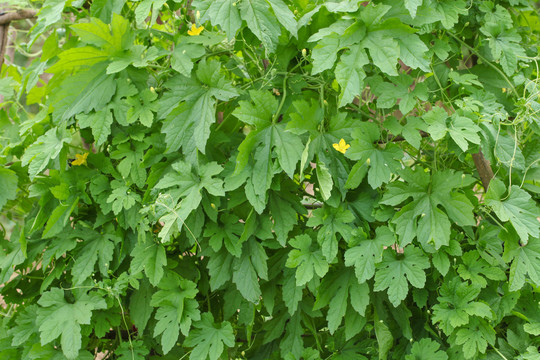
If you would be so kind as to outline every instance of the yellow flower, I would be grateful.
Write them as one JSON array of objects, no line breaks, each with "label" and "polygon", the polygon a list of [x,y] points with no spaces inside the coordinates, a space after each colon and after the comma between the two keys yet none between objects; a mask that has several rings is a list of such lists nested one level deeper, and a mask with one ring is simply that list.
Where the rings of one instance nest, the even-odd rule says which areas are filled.
[{"label": "yellow flower", "polygon": [[334,143],[333,146],[336,150],[344,154],[345,154],[346,150],[350,147],[350,145],[346,143],[344,139],[342,139],[338,142],[340,143]]},{"label": "yellow flower", "polygon": [[89,153],[85,153],[83,154],[76,154],[75,156],[76,158],[77,159],[72,162],[72,165],[78,166],[87,164],[86,160],[88,156]]},{"label": "yellow flower", "polygon": [[195,23],[193,23],[190,30],[187,31],[188,35],[193,36],[197,36],[204,30],[204,26],[198,27],[197,27]]}]

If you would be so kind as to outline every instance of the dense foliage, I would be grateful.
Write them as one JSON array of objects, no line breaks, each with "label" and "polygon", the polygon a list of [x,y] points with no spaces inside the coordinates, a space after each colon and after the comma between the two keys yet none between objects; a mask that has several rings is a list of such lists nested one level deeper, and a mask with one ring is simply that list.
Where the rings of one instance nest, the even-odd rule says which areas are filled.
[{"label": "dense foliage", "polygon": [[19,50],[43,43],[41,55],[28,63],[6,61],[0,76],[0,206],[4,215],[0,259],[0,290],[5,302],[0,331],[0,359],[92,359],[98,351],[111,359],[464,359],[540,359],[540,211],[540,73],[539,68],[540,20],[534,2],[523,0],[491,1],[441,0],[322,1],[294,0],[93,0],[46,0]]}]

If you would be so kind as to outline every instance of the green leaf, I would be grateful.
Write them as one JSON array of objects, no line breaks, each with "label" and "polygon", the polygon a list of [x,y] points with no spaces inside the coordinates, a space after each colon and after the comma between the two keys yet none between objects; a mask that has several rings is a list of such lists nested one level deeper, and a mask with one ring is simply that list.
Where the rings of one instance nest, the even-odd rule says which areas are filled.
[{"label": "green leaf", "polygon": [[126,123],[129,124],[133,123],[138,120],[143,125],[147,127],[151,127],[154,117],[153,111],[154,112],[158,110],[157,103],[153,101],[158,97],[154,90],[149,89],[145,89],[140,93],[138,97],[131,97],[126,99],[125,102],[129,105],[129,109],[126,115]]},{"label": "green leaf", "polygon": [[224,345],[228,347],[234,346],[235,340],[233,329],[230,323],[226,321],[219,323],[214,323],[214,316],[210,313],[203,313],[201,321],[194,323],[195,330],[193,329],[183,344],[188,347],[194,347],[190,355],[190,359],[196,360],[210,358],[210,360],[217,360],[221,355],[224,349]]},{"label": "green leaf", "polygon": [[237,288],[245,299],[255,304],[259,303],[261,292],[258,278],[267,279],[267,268],[266,263],[267,257],[265,252],[261,245],[253,240],[247,242],[244,246],[246,248],[243,252],[241,257],[234,260],[234,267],[232,280],[236,284]]},{"label": "green leaf", "polygon": [[282,168],[289,177],[293,178],[297,163],[300,161],[304,147],[300,138],[292,133],[285,130],[284,125],[272,126],[272,145],[275,149],[279,162]]},{"label": "green leaf", "polygon": [[240,237],[243,231],[243,225],[239,222],[239,218],[231,214],[225,214],[220,216],[220,223],[218,224],[211,222],[207,224],[203,235],[210,238],[209,241],[210,245],[215,252],[218,252],[224,244],[227,251],[236,257],[240,257],[242,253],[242,241]]},{"label": "green leaf", "polygon": [[157,286],[163,276],[164,272],[163,267],[167,265],[167,258],[165,249],[161,244],[151,243],[153,244],[138,243],[130,254],[133,258],[130,269],[133,274],[135,274],[143,270],[152,285]]},{"label": "green leaf", "polygon": [[128,51],[120,52],[116,52],[112,62],[110,62],[107,68],[107,74],[112,74],[117,73],[125,69],[130,65],[131,65],[137,68],[141,68],[149,65],[149,62],[153,61],[169,52],[157,50],[159,48],[152,46],[148,48],[143,45],[133,45]]},{"label": "green leaf", "polygon": [[137,340],[130,342],[122,342],[119,347],[115,351],[115,355],[119,356],[117,360],[144,360],[150,351],[147,348],[144,344],[142,340]]},{"label": "green leaf", "polygon": [[209,284],[212,290],[215,290],[219,288],[224,284],[231,279],[233,266],[234,256],[224,249],[222,249],[217,253],[215,253],[210,256],[208,264],[208,270],[210,278]]},{"label": "green leaf", "polygon": [[[147,149],[148,145],[142,142],[134,141],[130,143],[121,143],[115,150],[110,152],[110,159],[120,160],[117,166],[118,171],[124,179],[129,179],[139,187],[143,186],[146,179],[147,174],[144,168],[141,164],[144,152]],[[129,188],[130,184],[126,182],[125,184],[115,179],[111,184],[113,189],[123,187]],[[127,189],[129,195],[135,199],[139,199],[139,194],[130,194],[130,190]]]},{"label": "green leaf", "polygon": [[237,6],[236,5],[236,0],[204,0],[202,1],[195,1],[191,4],[197,9],[200,9],[201,17],[201,22],[211,21],[212,25],[219,25],[223,31],[227,34],[228,39],[233,39],[243,23]]},{"label": "green leaf", "polygon": [[428,130],[433,140],[437,141],[441,139],[445,136],[447,132],[447,128],[446,121],[448,119],[448,115],[446,111],[441,107],[435,107],[426,113],[422,117],[428,125]]},{"label": "green leaf", "polygon": [[340,36],[335,33],[331,34],[331,35],[323,37],[322,40],[318,41],[312,52],[313,66],[312,70],[312,74],[316,74],[328,69],[332,68],[337,58],[337,54],[340,48]]},{"label": "green leaf", "polygon": [[373,277],[375,273],[376,264],[381,263],[384,248],[393,245],[395,242],[395,236],[387,226],[377,227],[375,238],[371,240],[364,237],[366,236],[359,236],[358,240],[353,238],[353,242],[358,244],[345,252],[345,266],[355,266],[355,273],[359,283],[363,283]]},{"label": "green leaf", "polygon": [[[223,180],[219,178],[213,178],[224,170],[223,168],[215,162],[200,165],[198,169],[198,174],[193,174],[191,164],[181,161],[177,161],[171,165],[171,170],[165,174],[155,186],[158,189],[166,189],[173,188],[174,199],[170,194],[163,194],[160,200],[157,204],[161,207],[166,210],[166,214],[160,219],[166,223],[159,235],[163,242],[168,242],[173,233],[181,230],[188,216],[198,207],[202,199],[201,193],[204,188],[210,195],[221,196],[225,194],[223,188]],[[182,198],[181,202],[176,203],[178,196]]]},{"label": "green leaf", "polygon": [[286,244],[289,233],[298,222],[298,216],[292,204],[283,197],[275,193],[272,193],[269,198],[269,207],[272,215],[274,232],[279,243],[283,246]]},{"label": "green leaf", "polygon": [[181,43],[176,46],[172,54],[171,63],[171,67],[178,72],[184,76],[189,77],[193,68],[193,60],[199,58],[205,54],[205,50],[203,46],[196,44]]},{"label": "green leaf", "polygon": [[49,130],[43,135],[38,138],[32,145],[27,148],[21,159],[22,166],[25,166],[29,164],[28,171],[31,181],[42,171],[47,167],[50,161],[57,158],[64,147],[64,143],[68,143],[71,141],[71,137],[67,131],[62,129],[55,128]]},{"label": "green leaf", "polygon": [[450,335],[455,328],[468,324],[470,320],[469,316],[477,316],[492,319],[492,311],[488,305],[482,302],[475,301],[480,293],[481,288],[475,285],[471,285],[460,281],[459,277],[455,277],[444,283],[440,290],[440,296],[436,299],[440,302],[433,306],[433,323],[441,323],[439,325],[445,334]]},{"label": "green leaf", "polygon": [[5,77],[1,79],[0,80],[0,95],[4,96],[4,101],[12,99],[15,93],[15,89],[18,84],[19,83],[12,78],[10,77]]},{"label": "green leaf", "polygon": [[289,243],[294,249],[289,252],[288,258],[285,266],[292,268],[296,268],[296,286],[302,286],[312,280],[315,272],[321,279],[328,272],[329,266],[325,259],[323,257],[320,249],[313,249],[312,238],[308,235],[304,234],[294,237]]},{"label": "green leaf", "polygon": [[83,47],[73,48],[62,52],[58,55],[59,61],[47,69],[48,72],[55,74],[65,72],[71,72],[75,70],[85,70],[94,65],[105,61],[109,58],[110,54],[103,50],[90,46]]},{"label": "green leaf", "polygon": [[36,24],[34,26],[31,30],[31,42],[33,43],[37,38],[40,35],[51,25],[61,20],[62,14],[67,0],[46,0],[38,13]]},{"label": "green leaf", "polygon": [[37,326],[36,322],[38,306],[34,304],[27,307],[23,310],[18,312],[15,322],[17,325],[8,330],[9,334],[13,336],[12,340],[11,345],[18,346],[24,343],[30,339],[33,335],[37,333]]},{"label": "green leaf", "polygon": [[81,23],[75,24],[70,27],[80,38],[85,43],[104,49],[110,54],[123,49],[123,40],[129,32],[129,22],[116,13],[111,16],[112,24],[112,35],[109,26],[99,19],[95,18],[91,18],[89,23]]},{"label": "green leaf", "polygon": [[54,110],[54,116],[63,121],[68,119],[75,115],[83,112],[86,113],[92,110],[97,110],[101,109],[107,105],[116,91],[116,83],[114,77],[106,74],[103,64],[97,64],[87,71],[79,73],[77,76],[69,77],[63,81],[58,91],[54,92],[52,96],[52,106]]},{"label": "green leaf", "polygon": [[321,247],[322,253],[328,262],[332,262],[337,254],[339,240],[336,234],[339,234],[348,242],[351,236],[352,229],[348,224],[352,222],[355,218],[352,213],[341,206],[337,208],[333,208],[329,206],[323,206],[325,207],[314,210],[306,225],[310,227],[315,227],[320,226],[317,232],[317,240]]},{"label": "green leaf", "polygon": [[452,138],[458,145],[463,151],[467,151],[468,147],[468,142],[476,144],[480,144],[480,138],[477,134],[481,129],[470,119],[466,117],[460,116],[452,116],[452,120],[450,128],[448,128],[448,132]]},{"label": "green leaf", "polygon": [[[301,158],[304,147],[299,137],[291,132],[286,131],[283,124],[271,125],[267,118],[272,110],[266,105],[259,113],[261,117],[253,116],[258,111],[250,104],[241,102],[241,110],[237,109],[232,113],[238,117],[257,126],[257,130],[250,132],[243,142],[239,145],[239,153],[236,160],[236,167],[233,175],[238,175],[247,165],[254,147],[260,145],[254,152],[252,172],[245,189],[247,199],[260,215],[266,206],[266,193],[270,186],[277,167],[272,161],[272,154],[275,150],[281,168],[292,178],[296,169],[296,165]],[[259,92],[255,101],[257,103],[270,98]],[[272,99],[271,108],[276,101]]]},{"label": "green leaf", "polygon": [[61,336],[60,343],[65,357],[69,359],[76,359],[81,348],[81,325],[89,325],[93,310],[104,309],[107,307],[105,300],[100,296],[94,293],[90,295],[85,292],[75,296],[75,302],[69,304],[64,297],[64,291],[58,288],[54,288],[44,293],[37,302],[41,307],[38,309],[36,322],[39,326],[40,336],[42,345],[47,344]]},{"label": "green leaf", "polygon": [[302,335],[304,332],[301,322],[302,317],[298,311],[288,322],[286,328],[285,334],[283,338],[280,343],[281,354],[283,358],[290,353],[297,358],[299,358],[303,352],[304,346]]},{"label": "green leaf", "polygon": [[353,160],[358,160],[360,164],[367,163],[370,165],[368,172],[368,182],[373,189],[377,188],[389,181],[393,172],[397,171],[401,166],[399,161],[403,155],[402,151],[396,146],[392,144],[388,144],[385,149],[380,149],[375,143],[380,137],[380,133],[376,124],[367,122],[363,122],[354,130],[352,135],[354,140],[351,143],[351,148],[347,150],[345,156]]},{"label": "green leaf", "polygon": [[[404,3],[405,8],[409,11],[410,14],[413,19],[416,17],[417,8],[422,5],[423,1],[424,0],[405,0]],[[413,359],[415,358],[410,358]]]},{"label": "green leaf", "polygon": [[259,131],[270,125],[270,121],[278,106],[278,100],[268,91],[264,91],[250,90],[249,93],[250,98],[253,103],[243,100],[239,101],[239,106],[231,113],[244,123],[254,126]]},{"label": "green leaf", "polygon": [[379,360],[386,360],[388,356],[388,352],[389,352],[393,345],[394,339],[392,333],[388,327],[383,320],[379,320],[377,312],[375,310],[374,319],[374,328],[377,341],[379,356]]},{"label": "green leaf", "polygon": [[[346,340],[350,339],[361,332],[368,321],[362,316],[355,311],[351,311],[349,308],[345,317],[345,336]],[[360,357],[359,352],[354,359],[360,359],[365,360],[365,357]]]},{"label": "green leaf", "polygon": [[0,193],[0,211],[4,207],[8,200],[14,200],[17,195],[17,190],[18,178],[15,172],[11,170],[1,166],[0,171],[0,188],[3,189]]},{"label": "green leaf", "polygon": [[506,191],[506,187],[502,181],[498,179],[492,179],[485,200],[486,204],[490,206],[499,218],[503,221],[510,221],[519,236],[521,240],[522,244],[526,245],[530,236],[538,238],[540,235],[540,227],[537,219],[540,215],[540,211],[531,197],[527,192],[514,185],[510,187],[509,192],[506,197],[502,198]]},{"label": "green leaf", "polygon": [[298,286],[294,270],[286,268],[284,271],[284,279],[282,285],[282,295],[283,301],[288,310],[288,312],[291,316],[295,314],[298,308],[298,306],[303,297],[303,290],[304,286]]},{"label": "green leaf", "polygon": [[349,299],[353,309],[362,316],[365,314],[365,310],[369,303],[369,286],[365,283],[359,285],[352,271],[348,269],[343,269],[339,271],[331,273],[324,277],[317,292],[317,297],[314,306],[314,310],[322,309],[328,305],[327,320],[330,333],[333,334],[337,329],[346,313]]},{"label": "green leaf", "polygon": [[239,6],[241,13],[242,19],[246,21],[248,27],[261,42],[268,52],[274,52],[278,42],[278,38],[281,32],[277,18],[269,11],[270,9],[269,5],[263,0],[247,0],[241,2]]},{"label": "green leaf", "polygon": [[277,19],[285,28],[289,33],[295,37],[298,37],[297,30],[298,25],[294,16],[294,15],[287,5],[281,0],[268,0]]},{"label": "green leaf", "polygon": [[525,169],[525,159],[521,150],[516,142],[512,137],[500,132],[496,139],[496,143],[494,151],[494,155],[496,156],[497,160],[501,162],[509,168],[513,167],[517,169]]},{"label": "green leaf", "polygon": [[198,116],[200,121],[194,122],[194,139],[197,147],[204,155],[205,151],[206,143],[210,135],[210,127],[215,121],[215,100],[212,99],[209,93],[206,93],[199,98],[192,106],[190,110],[190,116],[194,121],[194,116]]},{"label": "green leaf", "polygon": [[83,282],[88,278],[90,278],[94,270],[96,262],[98,263],[99,270],[104,277],[108,277],[109,264],[113,258],[116,239],[114,235],[108,234],[100,234],[93,232],[87,232],[84,238],[84,245],[81,249],[78,256],[75,261],[72,268],[73,274],[73,281],[75,285],[81,284]]},{"label": "green leaf", "polygon": [[426,131],[427,129],[424,122],[418,118],[412,117],[408,117],[407,122],[403,128],[402,132],[401,132],[406,141],[410,144],[417,149],[419,149],[421,144],[421,139],[422,139],[420,131]]},{"label": "green leaf", "polygon": [[355,189],[359,187],[362,181],[365,177],[367,173],[368,169],[368,167],[367,163],[363,163],[357,162],[351,169],[349,175],[345,184],[345,188],[348,189]]},{"label": "green leaf", "polygon": [[120,13],[123,7],[127,0],[96,0],[92,2],[90,8],[90,12],[92,16],[98,18],[107,23],[110,23],[112,19],[115,15]]},{"label": "green leaf", "polygon": [[[413,110],[417,105],[418,100],[425,101],[428,99],[428,93],[425,83],[415,83],[415,79],[405,73],[401,73],[399,77],[395,77],[391,78],[392,83],[384,81],[380,76],[376,76],[369,78],[368,83],[377,97],[377,105],[382,108],[393,108],[399,101],[399,109],[403,114],[407,114]],[[397,128],[401,124],[398,124],[390,127]],[[396,130],[389,127],[388,129],[392,131]],[[414,84],[414,88],[412,91],[411,88]]]},{"label": "green leaf", "polygon": [[149,319],[154,309],[150,304],[151,298],[153,293],[153,289],[150,284],[147,280],[143,279],[139,285],[139,289],[136,289],[130,299],[129,305],[130,317],[140,333],[144,332]]},{"label": "green leaf", "polygon": [[[430,175],[422,171],[412,171],[407,169],[399,173],[407,183],[392,183],[382,198],[381,203],[393,206],[401,204],[411,196],[414,200],[401,207],[392,220],[396,225],[396,230],[400,237],[400,246],[405,246],[416,236],[423,246],[429,243],[434,243],[436,248],[449,244],[450,236],[450,222],[448,217],[461,226],[473,226],[475,222],[472,212],[473,207],[469,200],[455,189],[467,186],[472,182],[472,178],[450,171],[443,171]],[[446,214],[438,207],[440,204],[445,208]]]},{"label": "green leaf", "polygon": [[364,49],[357,46],[341,55],[340,62],[336,65],[335,73],[336,79],[341,88],[341,92],[339,102],[340,107],[352,102],[355,97],[360,95],[364,89],[363,82],[366,75],[362,67],[370,62]]},{"label": "green leaf", "polygon": [[192,322],[201,320],[198,302],[194,299],[198,291],[196,284],[191,281],[182,278],[172,273],[168,273],[161,281],[159,285],[160,290],[154,293],[151,300],[150,305],[157,308],[155,316],[157,322],[154,329],[153,336],[161,336],[161,343],[164,354],[168,353],[176,344],[180,331],[185,336],[189,336]]},{"label": "green leaf", "polygon": [[360,17],[366,25],[370,28],[382,22],[383,17],[390,11],[391,7],[390,5],[380,4],[375,4],[371,3],[364,7],[360,13]]},{"label": "green leaf", "polygon": [[363,41],[363,47],[367,48],[371,57],[373,64],[380,68],[381,71],[391,76],[397,76],[398,74],[396,67],[400,53],[400,47],[398,42],[392,38],[384,35],[383,32],[377,31],[375,32],[369,32]]},{"label": "green leaf", "polygon": [[540,284],[540,255],[540,239],[532,237],[526,245],[521,246],[517,233],[507,225],[505,228],[506,231],[501,231],[499,237],[504,240],[504,248],[503,259],[507,262],[512,261],[509,276],[509,291],[515,291],[521,289],[525,283],[526,275],[535,284]]},{"label": "green leaf", "polygon": [[498,267],[490,265],[486,260],[482,259],[477,251],[470,251],[462,255],[463,264],[460,264],[457,270],[461,278],[465,280],[471,280],[472,283],[477,285],[481,288],[487,287],[487,282],[484,277],[489,278],[487,279],[502,281],[507,279],[504,271]]},{"label": "green leaf", "polygon": [[323,200],[328,200],[331,195],[331,191],[333,187],[333,181],[330,172],[324,163],[319,161],[316,166],[316,171],[319,188]]},{"label": "green leaf", "polygon": [[[167,135],[166,140],[171,151],[177,150],[179,146],[183,146],[185,152],[193,151],[193,140],[198,150],[205,154],[206,143],[210,135],[210,127],[216,121],[215,108],[218,100],[226,101],[238,95],[232,84],[221,72],[221,65],[220,61],[203,59],[199,63],[196,72],[197,80],[179,75],[169,81],[166,85],[171,91],[159,101],[158,118],[162,118],[170,113],[177,106],[179,102],[184,101],[179,116],[171,117],[163,130]],[[186,136],[186,130],[194,132]]]},{"label": "green leaf", "polygon": [[410,354],[405,356],[405,360],[448,360],[448,355],[441,350],[439,350],[440,344],[428,338],[424,338],[419,341],[413,343]]},{"label": "green leaf", "polygon": [[[396,39],[399,45],[400,54],[399,56],[402,61],[407,65],[413,68],[417,68],[423,70],[421,71],[430,72],[430,62],[427,56],[428,48],[422,40],[415,34],[407,34]],[[411,0],[414,1],[418,1],[422,2],[422,0]]]},{"label": "green leaf", "polygon": [[397,254],[396,251],[390,248],[386,249],[383,254],[383,261],[377,265],[377,270],[375,276],[375,280],[374,291],[381,291],[387,289],[389,300],[396,307],[406,298],[408,291],[408,282],[416,288],[422,288],[426,280],[425,272],[422,270],[429,267],[429,261],[426,255],[418,248],[411,246],[407,246],[404,250],[403,254]]},{"label": "green leaf", "polygon": [[161,8],[166,2],[166,0],[142,0],[138,3],[134,12],[135,14],[135,19],[137,24],[141,24],[145,22],[145,20],[151,11],[151,17],[150,24],[154,23],[158,15]]},{"label": "green leaf", "polygon": [[107,139],[111,132],[111,126],[113,122],[113,117],[112,113],[109,109],[105,108],[97,112],[94,112],[88,115],[86,114],[78,114],[76,118],[77,118],[80,128],[82,129],[90,127],[95,140],[97,146],[103,144]]},{"label": "green leaf", "polygon": [[456,337],[455,340],[457,345],[463,345],[463,353],[466,359],[474,358],[476,356],[480,353],[484,354],[486,351],[488,343],[493,346],[495,343],[496,333],[490,325],[484,320],[476,318],[472,318],[468,327],[459,329],[456,333]]},{"label": "green leaf", "polygon": [[444,28],[449,30],[453,28],[455,24],[459,21],[459,14],[468,14],[468,7],[466,1],[462,0],[444,0],[442,1],[438,1],[435,7],[435,11],[439,18]]},{"label": "green leaf", "polygon": [[113,188],[112,192],[107,199],[107,203],[112,203],[112,210],[115,215],[118,215],[123,209],[128,210],[141,200],[140,195],[132,192],[130,188],[122,182],[115,179],[111,184],[112,189]]},{"label": "green leaf", "polygon": [[[522,41],[521,35],[517,33],[515,29],[499,32],[499,30],[482,28],[482,30],[488,37],[492,55],[494,59],[499,61],[505,73],[510,76],[514,74],[517,69],[518,63],[518,58],[525,56],[525,51],[521,45]],[[497,23],[496,28],[499,27]]]}]

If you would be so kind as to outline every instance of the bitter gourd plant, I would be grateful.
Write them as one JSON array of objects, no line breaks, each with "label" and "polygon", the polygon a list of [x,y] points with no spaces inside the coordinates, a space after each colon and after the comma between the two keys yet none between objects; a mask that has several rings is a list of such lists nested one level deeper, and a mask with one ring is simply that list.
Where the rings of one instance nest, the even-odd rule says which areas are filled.
[{"label": "bitter gourd plant", "polygon": [[16,32],[15,57],[7,56],[0,77],[0,206],[2,210],[0,359],[91,359],[98,355],[110,359],[433,359],[540,359],[540,231],[539,227],[540,157],[539,15],[536,3],[525,0],[486,1],[446,0],[309,1],[305,0],[92,0],[48,0],[40,2],[10,1],[14,5],[40,8],[29,32]]}]

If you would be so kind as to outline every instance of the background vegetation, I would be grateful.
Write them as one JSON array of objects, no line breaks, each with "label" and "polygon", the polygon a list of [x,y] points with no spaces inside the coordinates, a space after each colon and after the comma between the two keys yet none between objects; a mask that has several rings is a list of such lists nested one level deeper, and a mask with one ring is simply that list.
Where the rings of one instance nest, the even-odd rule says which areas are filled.
[{"label": "background vegetation", "polygon": [[[540,190],[540,91],[538,57],[540,21],[534,2],[523,0],[493,1],[439,0],[370,1],[244,0],[93,0],[45,0],[27,32],[19,21],[13,59],[9,52],[0,76],[0,207],[4,216],[0,258],[0,290],[4,300],[0,329],[0,359],[93,359],[98,353],[111,359],[524,359],[540,359],[540,234],[538,201]],[[12,1],[8,13],[36,2]]]}]

